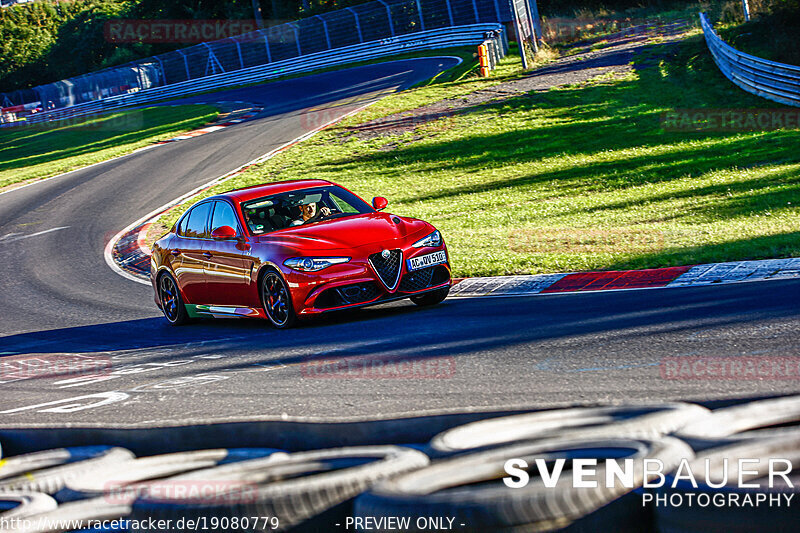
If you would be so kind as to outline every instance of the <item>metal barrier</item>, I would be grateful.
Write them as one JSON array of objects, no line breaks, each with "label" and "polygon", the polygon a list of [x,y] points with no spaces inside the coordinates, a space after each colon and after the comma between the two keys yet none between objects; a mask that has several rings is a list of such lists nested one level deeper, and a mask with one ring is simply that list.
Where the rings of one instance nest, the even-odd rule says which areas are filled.
[{"label": "metal barrier", "polygon": [[[514,18],[508,0],[377,0],[224,39],[206,42],[118,66],[21,91],[0,95],[0,106],[38,103],[46,111],[113,97],[268,64],[275,64],[327,51],[369,43],[382,39],[465,25],[508,22]],[[523,3],[531,0],[515,0]]]},{"label": "metal barrier", "polygon": [[506,47],[503,27],[499,24],[475,24],[421,32],[317,53],[252,67],[208,76],[201,78],[143,90],[129,94],[111,97],[48,112],[39,113],[28,118],[28,124],[61,120],[131,106],[146,104],[232,86],[260,82],[291,75],[414,51],[480,44],[487,40],[494,42],[495,55],[505,54]]},{"label": "metal barrier", "polygon": [[738,51],[723,41],[714,30],[704,13],[700,13],[700,21],[708,47],[720,71],[731,81],[745,91],[776,102],[794,106],[800,106],[800,67],[770,61]]}]

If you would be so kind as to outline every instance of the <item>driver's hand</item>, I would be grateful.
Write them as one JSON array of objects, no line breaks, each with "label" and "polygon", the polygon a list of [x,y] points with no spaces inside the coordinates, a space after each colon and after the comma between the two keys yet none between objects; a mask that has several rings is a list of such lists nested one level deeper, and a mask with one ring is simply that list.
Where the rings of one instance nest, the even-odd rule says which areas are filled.
[{"label": "driver's hand", "polygon": [[331,212],[330,208],[326,207],[322,207],[320,210],[321,215],[324,216],[328,216],[332,213]]}]

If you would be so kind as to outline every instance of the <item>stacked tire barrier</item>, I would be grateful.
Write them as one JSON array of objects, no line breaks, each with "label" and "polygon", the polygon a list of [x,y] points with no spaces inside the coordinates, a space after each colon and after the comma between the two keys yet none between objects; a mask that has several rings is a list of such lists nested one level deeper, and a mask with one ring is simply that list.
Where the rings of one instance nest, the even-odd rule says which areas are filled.
[{"label": "stacked tire barrier", "polygon": [[[800,530],[800,513],[791,506],[800,477],[800,395],[742,403],[713,410],[689,403],[578,407],[528,412],[475,420],[430,435],[427,443],[412,445],[369,444],[367,435],[363,445],[290,452],[269,447],[198,450],[138,456],[121,445],[79,446],[17,454],[0,460],[0,529],[25,533],[86,530],[147,531],[156,523],[165,531],[433,531],[636,531],[681,532],[792,531]],[[158,452],[162,430],[152,429],[151,450]],[[762,505],[741,505],[745,501],[762,501]],[[614,465],[631,464],[623,473]],[[687,479],[687,467],[697,476]],[[746,486],[761,481],[759,488]]]},{"label": "stacked tire barrier", "polygon": [[704,13],[700,13],[700,21],[708,47],[720,71],[731,81],[745,91],[779,103],[795,106],[800,106],[800,66],[796,66],[770,61],[738,51],[723,41],[714,30]]}]

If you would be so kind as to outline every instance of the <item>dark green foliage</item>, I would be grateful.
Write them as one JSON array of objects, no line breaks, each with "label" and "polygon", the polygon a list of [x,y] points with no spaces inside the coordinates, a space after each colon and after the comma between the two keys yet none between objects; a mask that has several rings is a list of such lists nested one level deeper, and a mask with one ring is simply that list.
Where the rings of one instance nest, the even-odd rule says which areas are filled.
[{"label": "dark green foliage", "polygon": [[737,49],[772,60],[793,65],[800,65],[800,6],[800,0],[773,0],[767,8],[755,15],[750,23],[736,25],[721,29],[720,34],[728,42]]},{"label": "dark green foliage", "polygon": [[[253,0],[229,0],[222,2],[211,0],[77,0],[69,2],[55,2],[51,0],[41,0],[0,10],[0,93],[44,84],[187,46],[181,43],[159,44],[133,43],[112,44],[104,38],[104,23],[117,19],[178,19],[254,19]],[[367,0],[261,0],[262,17],[267,24],[308,16],[361,3]]]}]

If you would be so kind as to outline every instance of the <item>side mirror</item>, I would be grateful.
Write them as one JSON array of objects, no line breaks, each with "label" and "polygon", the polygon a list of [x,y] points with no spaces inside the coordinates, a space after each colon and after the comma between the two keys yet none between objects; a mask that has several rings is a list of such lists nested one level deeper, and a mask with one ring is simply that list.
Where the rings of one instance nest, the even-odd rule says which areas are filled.
[{"label": "side mirror", "polygon": [[386,208],[388,204],[388,200],[386,198],[382,197],[375,197],[372,201],[373,208],[378,211],[380,211]]},{"label": "side mirror", "polygon": [[235,229],[229,226],[222,226],[212,231],[211,235],[212,239],[217,240],[223,240],[234,239],[237,237],[237,233]]}]

